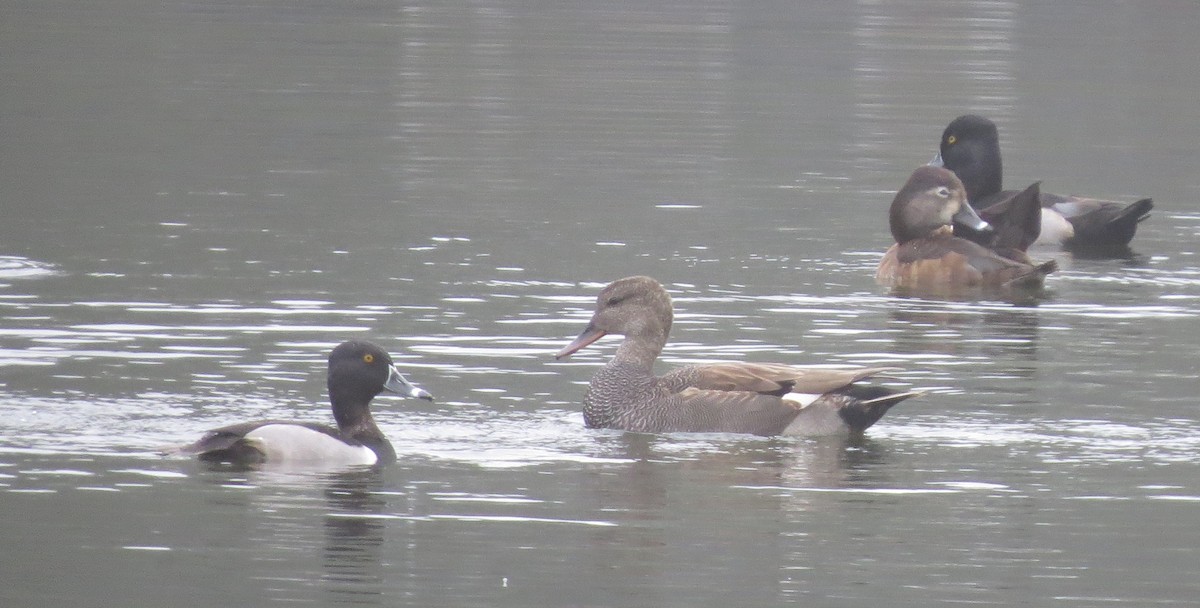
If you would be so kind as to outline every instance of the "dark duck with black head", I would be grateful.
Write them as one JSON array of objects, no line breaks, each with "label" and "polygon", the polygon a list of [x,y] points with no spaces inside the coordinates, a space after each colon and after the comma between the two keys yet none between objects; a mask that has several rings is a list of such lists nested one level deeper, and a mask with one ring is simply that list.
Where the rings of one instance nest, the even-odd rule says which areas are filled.
[{"label": "dark duck with black head", "polygon": [[[1149,217],[1154,202],[1149,197],[1128,203],[1038,192],[1041,211],[1037,242],[1056,244],[1075,250],[1101,252],[1107,250],[1123,253],[1135,235],[1139,223]],[[955,119],[944,129],[939,147],[939,153],[933,164],[950,169],[962,180],[971,203],[984,218],[994,223],[1000,223],[999,217],[1006,212],[1006,204],[1018,191],[1002,190],[1002,163],[997,126],[990,119],[976,115],[964,115]]]},{"label": "dark duck with black head", "polygon": [[397,453],[373,420],[369,407],[370,402],[383,391],[432,401],[432,395],[409,382],[396,368],[387,352],[373,343],[357,340],[341,343],[329,354],[327,378],[328,393],[337,426],[281,420],[261,420],[230,425],[210,431],[193,444],[177,449],[177,453],[194,455],[203,461],[232,463],[238,465],[267,465],[333,467],[386,464],[395,461]]},{"label": "dark duck with black head", "polygon": [[978,288],[1036,288],[1042,286],[1045,276],[1058,268],[1055,261],[1034,265],[1004,256],[979,244],[953,235],[953,224],[959,223],[981,232],[988,227],[971,208],[961,181],[949,170],[932,166],[917,168],[894,198],[889,213],[890,230],[896,242],[885,254],[878,267],[876,278],[882,284],[901,289],[925,291],[949,291]]},{"label": "dark duck with black head", "polygon": [[668,338],[673,318],[672,300],[666,290],[653,277],[635,276],[612,281],[597,296],[596,310],[585,330],[555,357],[565,358],[610,333],[625,336],[611,361],[593,375],[584,400],[584,417],[586,426],[648,433],[671,432],[720,432],[770,435],[857,435],[880,419],[893,405],[920,393],[894,391],[885,387],[855,384],[891,368],[843,370],[798,367],[781,364],[735,362],[685,366],[658,377],[652,369]]}]

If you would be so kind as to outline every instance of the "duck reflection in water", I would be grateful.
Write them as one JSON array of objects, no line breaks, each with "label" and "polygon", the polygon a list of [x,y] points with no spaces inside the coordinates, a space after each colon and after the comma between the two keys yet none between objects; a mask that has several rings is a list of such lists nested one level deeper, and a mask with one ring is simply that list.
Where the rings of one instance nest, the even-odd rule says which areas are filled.
[{"label": "duck reflection in water", "polygon": [[[886,350],[902,355],[920,357],[935,368],[946,366],[946,385],[956,389],[1008,395],[1008,403],[1037,406],[1036,394],[1047,363],[1039,346],[1043,319],[1036,307],[1015,306],[1004,303],[977,303],[969,304],[913,298],[898,298],[889,312],[890,322],[884,335],[891,338]],[[961,376],[964,368],[974,370],[969,376]]]},{"label": "duck reflection in water", "polygon": [[387,502],[381,492],[383,485],[382,471],[376,468],[330,474],[329,484],[324,491],[328,508],[325,518],[326,539],[323,554],[323,579],[327,592],[335,599],[335,603],[376,604],[383,605],[384,561],[383,557],[386,522],[382,515],[387,512]]}]

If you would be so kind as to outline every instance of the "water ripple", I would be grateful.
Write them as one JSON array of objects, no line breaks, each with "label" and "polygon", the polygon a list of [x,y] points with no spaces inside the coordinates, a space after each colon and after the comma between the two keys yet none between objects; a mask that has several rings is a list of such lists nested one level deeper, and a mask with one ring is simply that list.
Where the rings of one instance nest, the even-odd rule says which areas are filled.
[{"label": "water ripple", "polygon": [[20,279],[41,278],[56,275],[59,271],[56,265],[16,256],[0,256],[0,279]]}]

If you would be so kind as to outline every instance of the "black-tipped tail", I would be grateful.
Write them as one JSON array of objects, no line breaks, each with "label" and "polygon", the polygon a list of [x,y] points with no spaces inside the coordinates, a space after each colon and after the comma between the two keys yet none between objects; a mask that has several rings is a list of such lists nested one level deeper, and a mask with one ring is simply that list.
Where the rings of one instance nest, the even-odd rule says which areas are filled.
[{"label": "black-tipped tail", "polygon": [[1095,212],[1070,219],[1075,229],[1075,235],[1068,244],[1075,248],[1117,248],[1127,246],[1135,235],[1139,223],[1148,218],[1154,205],[1152,199],[1145,198],[1124,206],[1114,203],[1107,203],[1100,209]]},{"label": "black-tipped tail", "polygon": [[895,405],[911,397],[918,396],[925,393],[919,391],[897,392],[886,387],[865,385],[852,385],[837,392],[839,394],[849,398],[849,402],[842,406],[838,411],[842,419],[854,433],[860,433],[874,424],[879,420]]}]

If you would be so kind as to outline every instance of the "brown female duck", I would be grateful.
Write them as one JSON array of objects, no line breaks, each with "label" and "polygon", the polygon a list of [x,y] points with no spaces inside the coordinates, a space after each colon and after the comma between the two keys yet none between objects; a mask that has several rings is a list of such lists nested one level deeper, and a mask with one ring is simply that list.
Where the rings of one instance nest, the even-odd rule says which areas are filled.
[{"label": "brown female duck", "polygon": [[670,295],[656,280],[642,275],[620,279],[606,286],[598,296],[596,310],[586,329],[555,357],[565,358],[610,333],[626,336],[612,360],[592,377],[584,402],[584,418],[588,428],[609,428],[640,432],[726,432],[762,435],[830,435],[860,433],[878,420],[894,405],[918,392],[899,393],[879,386],[861,386],[853,384],[891,368],[844,370],[801,368],[783,364],[725,363],[685,366],[658,377],[651,370],[667,339],[674,316]]},{"label": "brown female duck", "polygon": [[1054,261],[1033,265],[1005,257],[976,243],[953,235],[953,223],[958,222],[980,229],[985,223],[970,208],[962,182],[949,170],[932,166],[925,166],[917,169],[895,197],[890,210],[890,228],[896,242],[885,254],[878,267],[876,278],[882,284],[905,289],[938,290],[985,287],[996,288],[1025,287],[1040,287],[1046,275],[1058,267]]}]

